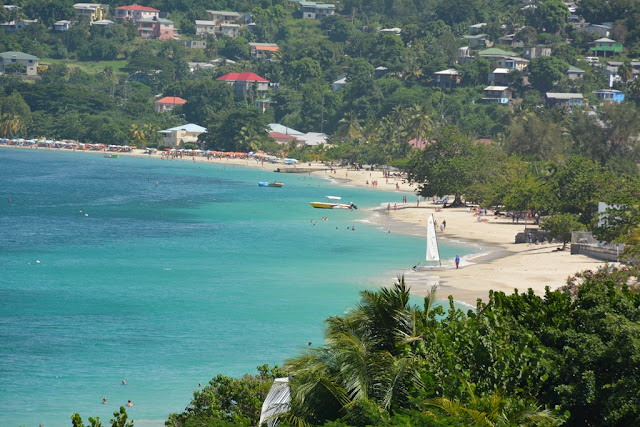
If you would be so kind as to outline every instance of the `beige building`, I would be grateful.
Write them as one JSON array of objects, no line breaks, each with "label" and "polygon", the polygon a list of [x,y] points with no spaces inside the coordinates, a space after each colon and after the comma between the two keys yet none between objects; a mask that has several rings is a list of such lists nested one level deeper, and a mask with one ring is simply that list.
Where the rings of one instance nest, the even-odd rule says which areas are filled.
[{"label": "beige building", "polygon": [[38,57],[20,52],[8,51],[10,52],[6,52],[0,53],[0,73],[4,73],[6,67],[11,64],[18,64],[22,65],[26,67],[25,74],[28,76],[36,76],[39,61]]},{"label": "beige building", "polygon": [[237,12],[227,11],[215,11],[207,10],[208,20],[213,21],[217,24],[234,24],[238,22],[243,15]]},{"label": "beige building", "polygon": [[199,145],[198,136],[207,132],[206,128],[191,123],[185,125],[158,131],[162,136],[162,145],[166,147],[179,148],[184,148],[185,144],[193,144],[197,146]]},{"label": "beige building", "polygon": [[79,3],[75,3],[73,7],[80,18],[86,18],[90,21],[98,21],[106,19],[109,10],[109,6],[105,4]]}]

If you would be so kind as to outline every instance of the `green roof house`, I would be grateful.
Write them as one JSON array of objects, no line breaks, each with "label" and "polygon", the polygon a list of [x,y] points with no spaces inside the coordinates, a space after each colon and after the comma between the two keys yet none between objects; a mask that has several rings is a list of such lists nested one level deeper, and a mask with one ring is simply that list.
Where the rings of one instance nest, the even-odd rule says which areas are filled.
[{"label": "green roof house", "polygon": [[30,76],[36,76],[39,58],[35,56],[20,52],[9,51],[7,52],[0,53],[0,72],[4,72],[6,67],[11,64],[20,64],[26,67],[25,75]]},{"label": "green roof house", "polygon": [[589,43],[592,45],[589,50],[594,53],[595,56],[612,56],[616,54],[622,53],[623,47],[623,42],[617,42],[611,39],[607,38],[601,38]]},{"label": "green roof house", "polygon": [[498,48],[491,48],[483,50],[482,50],[478,52],[478,56],[483,57],[489,59],[502,57],[515,56],[515,53]]},{"label": "green roof house", "polygon": [[585,72],[584,70],[578,68],[573,66],[569,66],[568,70],[566,72],[567,78],[570,80],[575,80],[584,76]]}]

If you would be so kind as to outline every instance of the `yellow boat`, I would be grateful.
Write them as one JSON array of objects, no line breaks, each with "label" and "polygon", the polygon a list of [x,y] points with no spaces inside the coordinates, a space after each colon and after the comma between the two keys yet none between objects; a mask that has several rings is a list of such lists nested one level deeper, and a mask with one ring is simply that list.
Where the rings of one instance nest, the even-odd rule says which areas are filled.
[{"label": "yellow boat", "polygon": [[310,202],[311,206],[315,208],[328,209],[357,209],[357,206],[351,202],[347,204],[337,202],[342,199],[337,196],[325,196],[329,200],[326,202]]}]

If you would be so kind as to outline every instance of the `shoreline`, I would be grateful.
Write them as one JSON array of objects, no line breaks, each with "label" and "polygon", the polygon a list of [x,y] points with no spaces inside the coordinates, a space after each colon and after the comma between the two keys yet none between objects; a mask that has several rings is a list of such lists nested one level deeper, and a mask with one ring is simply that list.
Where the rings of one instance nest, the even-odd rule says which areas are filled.
[{"label": "shoreline", "polygon": [[[552,291],[564,285],[567,278],[579,271],[601,267],[606,263],[581,255],[572,255],[567,251],[557,251],[561,244],[515,244],[515,235],[526,227],[524,223],[514,223],[506,218],[489,215],[479,217],[464,208],[445,208],[430,201],[418,200],[414,187],[404,182],[401,176],[385,178],[382,171],[357,170],[333,166],[333,173],[322,163],[300,163],[295,166],[276,164],[241,158],[213,158],[185,156],[181,158],[163,160],[198,162],[246,167],[270,171],[281,170],[309,174],[328,180],[335,185],[361,188],[373,191],[380,190],[399,193],[399,199],[406,195],[408,203],[396,203],[397,209],[374,208],[369,210],[368,218],[372,223],[385,226],[390,231],[405,234],[421,235],[426,226],[426,218],[432,214],[439,223],[446,220],[447,226],[444,232],[438,231],[438,236],[461,245],[475,245],[480,251],[463,258],[459,269],[453,269],[453,260],[443,260],[447,267],[426,271],[414,271],[410,269],[402,271],[413,295],[425,296],[433,285],[438,285],[438,299],[452,295],[455,300],[475,306],[479,298],[487,302],[490,290],[511,293],[516,289],[522,292],[530,288],[538,295],[544,294],[547,285]],[[150,155],[144,150],[136,150],[116,154],[144,158],[161,158],[157,153]],[[56,148],[37,148],[48,151],[64,151],[104,155],[110,153],[106,151],[71,150]],[[3,148],[31,150],[36,148],[1,144]]]}]

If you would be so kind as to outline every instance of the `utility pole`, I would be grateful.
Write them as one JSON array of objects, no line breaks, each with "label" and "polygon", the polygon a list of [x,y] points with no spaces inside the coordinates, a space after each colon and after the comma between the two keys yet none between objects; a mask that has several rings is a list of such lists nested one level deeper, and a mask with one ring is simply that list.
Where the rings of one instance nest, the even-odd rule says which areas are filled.
[{"label": "utility pole", "polygon": [[324,94],[322,95],[321,112],[321,118],[320,133],[323,133],[324,114]]}]

